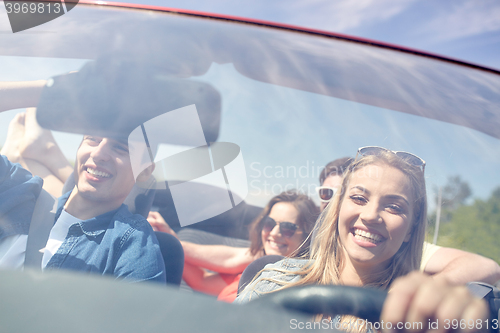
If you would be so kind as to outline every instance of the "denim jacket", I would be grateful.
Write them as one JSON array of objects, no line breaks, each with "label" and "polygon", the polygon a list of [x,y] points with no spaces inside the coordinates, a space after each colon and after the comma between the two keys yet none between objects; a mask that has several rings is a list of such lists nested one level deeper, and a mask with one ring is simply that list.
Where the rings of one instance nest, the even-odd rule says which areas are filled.
[{"label": "denim jacket", "polygon": [[292,273],[304,267],[310,260],[286,258],[274,263],[266,265],[263,271],[258,278],[257,278],[244,289],[234,302],[242,304],[250,301],[253,299],[260,297],[260,295],[274,291],[281,288],[283,283],[297,282],[302,276]]},{"label": "denim jacket", "polygon": [[41,178],[32,175],[18,164],[11,163],[3,154],[0,158],[0,241],[6,237],[18,234],[28,234],[30,224],[36,201],[40,193],[43,182]]},{"label": "denim jacket", "polygon": [[[156,281],[165,283],[166,278],[164,263],[156,237],[150,225],[144,217],[130,213],[126,205],[122,204],[117,210],[111,211],[93,218],[76,223],[69,228],[68,234],[58,250],[47,264],[46,269],[59,268],[110,275],[127,280],[138,281]],[[70,192],[59,198],[56,221],[62,211],[63,207],[69,196]]]}]

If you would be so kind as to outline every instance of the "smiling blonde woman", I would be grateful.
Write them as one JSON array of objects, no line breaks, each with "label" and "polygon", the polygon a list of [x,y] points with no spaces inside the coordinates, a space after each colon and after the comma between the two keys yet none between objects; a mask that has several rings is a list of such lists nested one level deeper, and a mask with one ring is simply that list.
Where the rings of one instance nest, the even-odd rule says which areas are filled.
[{"label": "smiling blonde woman", "polygon": [[[326,210],[320,215],[322,220],[316,237],[311,245],[311,260],[286,259],[266,267],[238,298],[235,302],[244,303],[263,294],[294,286],[317,284],[335,284],[357,286],[370,286],[388,290],[397,278],[419,269],[425,233],[427,209],[424,174],[425,162],[413,154],[402,152],[395,152],[379,147],[359,148],[357,158],[345,174],[341,187]],[[436,282],[423,276],[412,276],[403,283],[399,282],[386,303],[391,310],[384,309],[384,314],[392,320],[403,321],[411,316],[421,319],[438,314],[451,313],[458,319],[474,313],[481,317],[486,313],[486,305],[457,289],[446,286],[443,281]],[[436,301],[421,304],[422,293],[428,294],[430,290],[436,290],[432,294]]]}]

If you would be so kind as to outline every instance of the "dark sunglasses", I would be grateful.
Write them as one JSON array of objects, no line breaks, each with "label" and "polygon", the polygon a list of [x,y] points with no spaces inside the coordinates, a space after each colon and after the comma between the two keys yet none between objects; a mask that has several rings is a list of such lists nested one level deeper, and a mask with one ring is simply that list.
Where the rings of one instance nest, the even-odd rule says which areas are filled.
[{"label": "dark sunglasses", "polygon": [[[416,166],[421,168],[423,173],[425,169],[425,161],[419,157],[413,154],[407,152],[399,151],[392,151],[382,147],[369,146],[367,147],[363,147],[358,149],[357,155],[359,155],[365,156],[370,155],[378,155],[381,151],[387,152],[391,152],[403,160],[407,163],[411,165]],[[356,161],[357,157],[356,155]]]},{"label": "dark sunglasses", "polygon": [[320,199],[320,201],[325,202],[329,202],[333,197],[337,191],[337,188],[333,188],[325,186],[318,186],[320,187],[316,187],[316,190]]},{"label": "dark sunglasses", "polygon": [[[291,238],[297,231],[298,227],[296,224],[289,222],[277,222],[273,219],[266,215],[263,219],[263,231],[267,232],[271,232],[275,227],[278,223],[279,229],[279,231],[281,235],[287,238]],[[300,233],[302,232],[297,232]]]}]

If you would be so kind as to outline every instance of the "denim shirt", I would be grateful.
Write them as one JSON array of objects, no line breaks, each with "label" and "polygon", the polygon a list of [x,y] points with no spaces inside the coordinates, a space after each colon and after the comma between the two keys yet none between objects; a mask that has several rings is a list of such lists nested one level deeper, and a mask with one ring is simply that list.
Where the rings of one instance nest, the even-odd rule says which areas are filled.
[{"label": "denim shirt", "polygon": [[31,175],[31,173],[24,169],[18,164],[11,163],[3,154],[0,158],[0,241],[4,238],[14,235],[21,234],[27,235],[28,233],[34,208],[42,187],[43,182],[41,178]]},{"label": "denim shirt", "polygon": [[298,271],[311,261],[303,259],[286,258],[274,263],[266,265],[261,274],[240,293],[234,302],[235,303],[244,304],[258,297],[262,294],[268,293],[280,289],[285,284],[298,281],[301,277],[301,275],[293,274],[294,271]]},{"label": "denim shirt", "polygon": [[[126,205],[122,204],[119,208],[93,218],[76,223],[71,226],[63,243],[47,264],[46,269],[69,269],[84,272],[99,273],[105,275],[113,275],[117,278],[133,281],[156,281],[165,283],[166,279],[164,263],[156,237],[150,225],[144,217],[130,213]],[[61,213],[70,193],[69,191],[59,199],[56,220]]]}]

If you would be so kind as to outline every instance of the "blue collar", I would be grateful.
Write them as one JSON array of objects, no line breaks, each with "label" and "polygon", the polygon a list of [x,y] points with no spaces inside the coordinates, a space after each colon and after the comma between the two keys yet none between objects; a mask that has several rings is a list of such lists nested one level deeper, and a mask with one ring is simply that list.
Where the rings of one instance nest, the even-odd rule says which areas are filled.
[{"label": "blue collar", "polygon": [[[106,231],[112,218],[118,213],[126,213],[130,214],[126,205],[122,204],[118,209],[113,210],[92,218],[86,220],[82,220],[78,223],[84,234],[94,237],[99,235]],[[57,210],[55,220],[57,221],[64,207],[64,205],[68,199],[72,191],[66,193],[59,198]],[[122,211],[125,210],[126,212]]]}]

